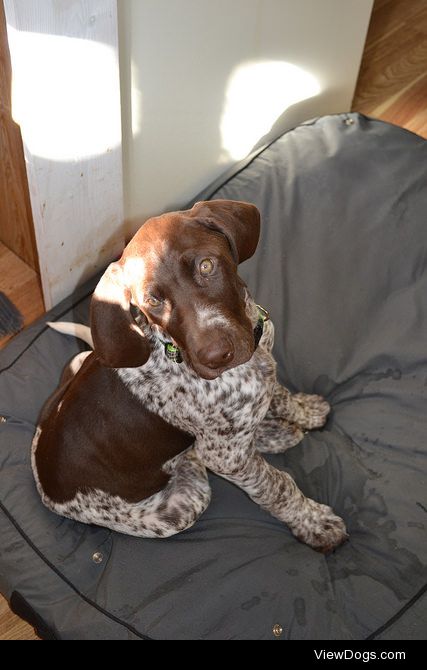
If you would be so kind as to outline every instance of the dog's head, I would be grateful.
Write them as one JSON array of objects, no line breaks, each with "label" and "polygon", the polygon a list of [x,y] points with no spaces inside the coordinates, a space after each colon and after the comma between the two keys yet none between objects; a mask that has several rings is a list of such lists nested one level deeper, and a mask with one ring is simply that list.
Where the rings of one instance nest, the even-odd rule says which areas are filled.
[{"label": "dog's head", "polygon": [[171,339],[178,346],[185,361],[203,378],[214,379],[226,370],[248,361],[254,352],[253,325],[245,312],[245,288],[237,273],[237,265],[254,254],[259,238],[260,214],[254,205],[235,201],[217,200],[198,203],[190,210],[165,214],[148,220],[140,229],[126,247],[120,260],[109,266],[100,281],[93,296],[91,308],[91,326],[96,354],[103,364],[110,367],[136,367],[145,364],[150,354],[150,343],[132,315],[132,306],[137,308],[154,331],[159,331],[165,339]]}]

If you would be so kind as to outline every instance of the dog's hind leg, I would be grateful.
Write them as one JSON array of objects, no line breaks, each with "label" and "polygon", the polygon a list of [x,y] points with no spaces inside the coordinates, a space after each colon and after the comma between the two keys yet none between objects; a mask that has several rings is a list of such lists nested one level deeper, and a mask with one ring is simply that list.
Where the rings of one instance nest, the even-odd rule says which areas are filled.
[{"label": "dog's hind leg", "polygon": [[82,366],[87,357],[93,352],[90,351],[82,351],[74,356],[65,367],[63,370],[59,385],[61,386],[75,376]]},{"label": "dog's hind leg", "polygon": [[166,487],[146,501],[141,504],[144,508],[144,514],[141,521],[145,528],[141,535],[147,537],[168,537],[185,530],[192,526],[206,509],[211,499],[211,491],[205,467],[197,457],[194,447],[165,464],[164,469],[171,477]]},{"label": "dog's hind leg", "polygon": [[206,469],[199,460],[193,448],[180,454],[165,464],[164,468],[171,477],[164,489],[138,503],[130,503],[118,496],[113,496],[98,489],[78,493],[73,499],[64,503],[53,503],[41,492],[44,504],[58,514],[81,522],[99,525],[130,535],[149,538],[161,538],[168,537],[191,527],[208,506],[211,495]]}]

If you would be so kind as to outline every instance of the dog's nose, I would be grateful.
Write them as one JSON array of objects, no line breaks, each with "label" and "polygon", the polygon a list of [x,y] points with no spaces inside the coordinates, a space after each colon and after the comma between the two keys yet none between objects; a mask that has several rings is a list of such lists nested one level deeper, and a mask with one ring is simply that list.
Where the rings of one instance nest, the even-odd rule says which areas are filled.
[{"label": "dog's nose", "polygon": [[197,352],[197,356],[201,364],[212,369],[217,369],[227,365],[234,359],[234,348],[232,342],[228,337],[224,336],[217,339],[211,342],[206,346]]}]

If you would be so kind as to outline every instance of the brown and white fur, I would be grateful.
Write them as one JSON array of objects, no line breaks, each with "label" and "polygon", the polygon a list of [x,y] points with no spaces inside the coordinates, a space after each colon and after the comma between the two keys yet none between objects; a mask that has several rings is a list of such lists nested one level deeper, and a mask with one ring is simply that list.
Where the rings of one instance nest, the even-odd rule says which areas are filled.
[{"label": "brown and white fur", "polygon": [[[259,211],[251,204],[221,200],[198,203],[190,210],[163,215],[145,223],[126,248],[120,261],[110,265],[97,287],[92,302],[91,323],[94,351],[78,355],[65,371],[59,387],[44,406],[33,442],[32,463],[37,487],[46,507],[61,515],[140,537],[168,537],[192,526],[210,503],[207,468],[243,489],[257,504],[285,523],[297,538],[322,553],[334,549],[347,538],[344,522],[329,507],[305,497],[290,475],[268,464],[260,452],[279,453],[301,442],[305,431],[322,427],[331,408],[319,395],[292,394],[276,381],[276,364],[271,354],[274,332],[272,321],[266,321],[259,345],[255,347],[254,332],[259,316],[257,307],[237,274],[237,265],[254,253],[259,237]],[[179,364],[165,356],[164,340],[179,346],[184,360]],[[88,331],[76,331],[91,343]]]}]

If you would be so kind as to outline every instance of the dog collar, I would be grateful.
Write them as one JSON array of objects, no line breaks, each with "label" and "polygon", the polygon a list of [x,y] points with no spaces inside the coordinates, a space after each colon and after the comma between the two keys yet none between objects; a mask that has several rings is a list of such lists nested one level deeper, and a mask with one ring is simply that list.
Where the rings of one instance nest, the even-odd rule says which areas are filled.
[{"label": "dog collar", "polygon": [[254,330],[255,349],[257,348],[263,333],[264,327],[265,322],[269,320],[269,312],[259,305],[256,305],[258,309],[258,320]]},{"label": "dog collar", "polygon": [[[265,322],[269,320],[269,312],[259,305],[256,305],[258,309],[258,321],[253,330],[255,345],[255,349],[257,348],[263,333]],[[162,340],[161,341],[164,346],[167,358],[179,364],[183,362],[183,359],[179,348],[170,342],[166,342]]]},{"label": "dog collar", "polygon": [[167,357],[168,358],[173,361],[177,363],[182,363],[183,359],[179,348],[174,345],[170,342],[164,342],[162,341],[164,345],[165,349],[165,353]]}]

